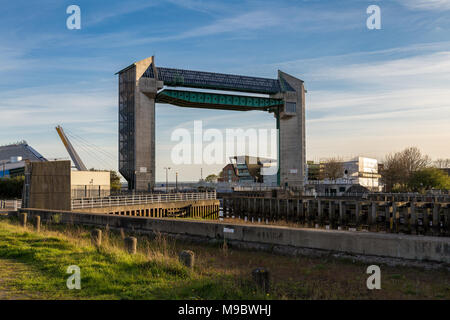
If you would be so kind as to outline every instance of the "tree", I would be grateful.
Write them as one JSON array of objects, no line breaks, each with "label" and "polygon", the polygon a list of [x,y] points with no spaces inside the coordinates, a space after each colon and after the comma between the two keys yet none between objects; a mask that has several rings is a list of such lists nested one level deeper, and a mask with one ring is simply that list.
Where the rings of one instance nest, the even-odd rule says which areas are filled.
[{"label": "tree", "polygon": [[400,188],[400,185],[405,185],[406,181],[405,179],[406,175],[406,169],[402,164],[401,157],[401,153],[399,152],[394,154],[388,154],[385,159],[383,168],[381,171],[382,181],[384,182],[385,186],[387,192],[391,192],[396,188]]},{"label": "tree", "polygon": [[429,166],[431,162],[430,158],[426,155],[423,155],[419,149],[415,147],[410,147],[394,154],[388,154],[386,157],[383,170],[381,171],[382,179],[386,186],[386,191],[407,191],[410,189],[408,185],[411,178],[414,173]]},{"label": "tree", "polygon": [[435,189],[444,190],[450,190],[450,177],[445,173],[443,171],[436,168],[426,168],[420,170],[413,173],[409,182],[409,187],[410,185],[411,190],[418,192],[423,192],[427,190]]},{"label": "tree", "polygon": [[218,178],[218,176],[214,174],[211,174],[209,175],[205,178],[206,183],[207,182],[217,182]]},{"label": "tree", "polygon": [[420,150],[416,147],[409,147],[401,152],[401,160],[404,167],[406,170],[408,180],[414,172],[418,171],[427,167],[431,164],[431,159],[426,155],[422,155]]},{"label": "tree", "polygon": [[335,158],[330,158],[324,163],[323,168],[323,177],[333,181],[337,180],[339,178],[343,177],[343,163],[341,159]]},{"label": "tree", "polygon": [[8,178],[0,178],[0,198],[10,198],[8,199],[17,198],[21,198],[22,196],[23,187],[24,181],[24,176],[16,176],[18,177]]},{"label": "tree", "polygon": [[435,163],[433,163],[436,168],[450,168],[450,158],[446,159],[438,159],[433,162]]},{"label": "tree", "polygon": [[120,178],[117,172],[113,170],[111,170],[110,173],[110,185],[111,191],[115,192],[119,192],[121,189],[121,185]]}]

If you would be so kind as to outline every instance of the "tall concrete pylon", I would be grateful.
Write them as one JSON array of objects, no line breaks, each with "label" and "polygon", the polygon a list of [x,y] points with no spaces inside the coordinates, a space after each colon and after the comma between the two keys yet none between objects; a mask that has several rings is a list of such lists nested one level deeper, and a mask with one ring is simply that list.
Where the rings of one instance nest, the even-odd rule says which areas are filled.
[{"label": "tall concrete pylon", "polygon": [[157,91],[163,87],[163,83],[155,78],[154,79],[142,77],[145,71],[152,65],[154,66],[154,57],[150,57],[133,64],[118,72],[119,76],[119,170],[128,182],[130,190],[149,191],[154,187],[155,181],[155,102]]},{"label": "tall concrete pylon", "polygon": [[281,84],[286,83],[290,86],[290,89],[272,96],[274,98],[280,98],[284,100],[284,105],[275,116],[277,119],[277,129],[279,129],[279,168],[280,172],[279,177],[279,183],[281,187],[303,187],[305,181],[306,151],[305,111],[305,94],[306,92],[303,81],[281,71],[278,71],[278,78]]}]

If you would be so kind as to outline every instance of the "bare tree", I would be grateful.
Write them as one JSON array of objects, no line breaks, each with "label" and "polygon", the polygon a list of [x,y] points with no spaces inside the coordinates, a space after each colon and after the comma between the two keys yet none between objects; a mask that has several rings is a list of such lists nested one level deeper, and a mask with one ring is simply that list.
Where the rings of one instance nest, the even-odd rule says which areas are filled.
[{"label": "bare tree", "polygon": [[335,158],[330,158],[324,163],[323,168],[323,174],[324,178],[326,178],[332,181],[334,181],[338,179],[339,178],[343,177],[343,163],[341,159]]},{"label": "bare tree", "polygon": [[404,184],[406,175],[405,169],[402,165],[401,158],[401,154],[402,153],[398,152],[394,154],[388,154],[385,159],[383,168],[381,171],[381,175],[387,191],[388,192],[392,191],[395,186],[399,184]]},{"label": "bare tree", "polygon": [[384,163],[384,167],[381,173],[383,181],[386,186],[386,191],[392,191],[393,188],[397,186],[404,191],[408,190],[408,182],[410,181],[412,174],[429,166],[432,160],[427,155],[423,155],[419,149],[415,147],[409,147],[400,152],[387,155]]},{"label": "bare tree", "polygon": [[407,172],[408,180],[411,174],[427,167],[431,164],[431,160],[429,156],[422,154],[420,150],[416,147],[409,147],[401,152],[401,160]]},{"label": "bare tree", "polygon": [[433,162],[435,163],[433,163],[436,168],[450,168],[450,158],[446,158],[448,159],[438,159]]}]

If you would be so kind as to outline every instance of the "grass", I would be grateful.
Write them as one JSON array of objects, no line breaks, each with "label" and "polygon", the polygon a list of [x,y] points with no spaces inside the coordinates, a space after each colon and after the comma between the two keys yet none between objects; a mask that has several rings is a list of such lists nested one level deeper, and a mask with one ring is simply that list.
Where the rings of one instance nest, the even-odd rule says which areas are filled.
[{"label": "grass", "polygon": [[[0,284],[0,299],[3,292],[24,293],[27,298],[54,299],[450,299],[450,273],[445,270],[428,271],[415,268],[381,266],[382,272],[382,290],[371,291],[366,288],[366,264],[332,258],[287,257],[261,252],[235,250],[226,243],[219,245],[199,245],[177,242],[158,235],[151,239],[144,236],[138,236],[138,254],[128,255],[123,247],[124,232],[113,232],[104,228],[102,246],[98,249],[90,243],[90,229],[78,226],[42,225],[40,233],[35,233],[31,227],[23,228],[15,220],[1,219],[0,224],[0,261],[13,261],[23,267]],[[267,267],[272,273],[272,289],[269,295],[258,291],[251,280],[251,271],[257,267]],[[69,276],[66,272],[69,265],[78,265],[81,270],[81,290],[67,290],[66,281]],[[193,270],[188,269],[178,262],[178,253],[184,249],[194,250],[197,264]],[[0,278],[5,278],[2,272],[11,275],[12,271],[2,270]],[[12,298],[21,296],[12,294]]]}]

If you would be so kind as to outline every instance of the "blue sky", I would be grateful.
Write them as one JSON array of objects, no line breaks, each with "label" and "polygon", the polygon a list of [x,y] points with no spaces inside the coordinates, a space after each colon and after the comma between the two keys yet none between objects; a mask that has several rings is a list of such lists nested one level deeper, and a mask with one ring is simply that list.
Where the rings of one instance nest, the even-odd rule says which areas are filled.
[{"label": "blue sky", "polygon": [[[117,168],[117,77],[114,73],[135,61],[154,55],[158,66],[173,67],[276,78],[278,68],[304,80],[307,90],[307,158],[313,160],[335,156],[348,157],[362,155],[382,159],[385,154],[413,145],[434,158],[450,158],[450,0],[332,1],[202,1],[198,0],[108,1],[8,1],[2,0],[0,8],[0,145],[24,139],[48,158],[68,158],[54,128],[58,124],[104,151],[97,155],[79,143],[79,153],[89,167]],[[246,113],[178,108],[167,105],[157,105],[157,180],[165,179],[164,166],[170,165],[170,151],[176,143],[170,141],[171,132],[177,127],[193,128],[193,120],[203,119],[205,128],[275,128],[273,115],[255,112]],[[366,8],[373,3],[381,7],[382,30],[368,30],[366,26]],[[81,7],[81,30],[67,30],[66,25],[66,9],[71,3]],[[199,179],[201,165],[188,167],[173,167],[181,172],[180,180]],[[203,166],[204,175],[220,171],[221,165]]]}]

